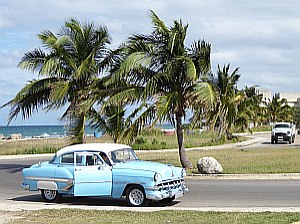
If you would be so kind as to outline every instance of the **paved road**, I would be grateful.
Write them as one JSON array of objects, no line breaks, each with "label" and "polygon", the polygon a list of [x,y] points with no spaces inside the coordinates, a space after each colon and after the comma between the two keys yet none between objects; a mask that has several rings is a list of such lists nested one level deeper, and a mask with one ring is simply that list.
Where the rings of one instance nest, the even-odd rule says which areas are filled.
[{"label": "paved road", "polygon": [[[187,182],[190,192],[170,205],[164,206],[160,204],[156,203],[150,205],[150,209],[184,209],[228,211],[226,210],[245,211],[300,211],[300,177],[296,180],[239,180],[217,179],[198,179],[188,178]],[[79,207],[85,209],[117,209],[129,209],[124,200],[105,200],[97,198],[74,198],[72,197],[64,198],[62,204],[49,204],[42,201],[38,193],[25,191],[20,187],[21,179],[21,175],[20,171],[31,164],[39,161],[49,159],[49,157],[44,157],[40,158],[0,159],[0,210],[7,209],[11,210],[30,209],[72,207]]]},{"label": "paved road", "polygon": [[279,141],[278,144],[271,144],[270,132],[265,132],[261,133],[256,133],[252,135],[247,135],[248,137],[257,139],[258,140],[253,143],[242,147],[249,148],[274,148],[291,147],[295,147],[300,148],[300,135],[296,135],[295,142],[296,143],[290,144],[287,142]]}]

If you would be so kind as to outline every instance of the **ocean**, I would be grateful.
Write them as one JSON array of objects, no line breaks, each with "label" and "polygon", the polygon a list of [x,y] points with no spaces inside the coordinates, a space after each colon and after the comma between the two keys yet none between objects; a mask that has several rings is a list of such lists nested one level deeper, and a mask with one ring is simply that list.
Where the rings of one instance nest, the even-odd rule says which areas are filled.
[{"label": "ocean", "polygon": [[[12,134],[21,134],[23,138],[28,138],[37,137],[35,138],[44,137],[63,137],[67,135],[68,135],[68,130],[65,126],[61,125],[22,125],[18,126],[12,125],[14,126],[0,126],[0,136],[1,134],[6,137],[10,136]],[[100,132],[93,129],[89,126],[87,126],[86,129],[86,134],[89,135],[93,135],[95,131],[96,132],[98,133]]]},{"label": "ocean", "polygon": [[[0,136],[3,135],[8,138],[11,134],[21,134],[23,138],[39,138],[64,137],[68,135],[68,130],[65,126],[61,125],[14,125],[10,126],[0,126]],[[85,130],[86,135],[99,137],[102,136],[101,131],[93,129],[91,126],[87,126],[86,125]],[[160,125],[156,125],[156,127],[163,129],[172,129],[173,127],[169,124],[158,124]]]}]

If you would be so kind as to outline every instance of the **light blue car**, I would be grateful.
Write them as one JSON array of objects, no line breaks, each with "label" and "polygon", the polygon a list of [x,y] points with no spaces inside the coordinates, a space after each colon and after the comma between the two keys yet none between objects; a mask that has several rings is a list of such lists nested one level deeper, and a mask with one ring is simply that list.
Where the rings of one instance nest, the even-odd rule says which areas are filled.
[{"label": "light blue car", "polygon": [[184,179],[186,175],[185,169],[155,162],[141,161],[129,146],[120,144],[106,144],[96,143],[94,144],[79,144],[66,147],[58,151],[50,161],[35,164],[28,168],[23,169],[22,173],[23,179],[22,187],[27,190],[34,191],[40,191],[43,198],[49,202],[58,202],[63,195],[84,196],[93,196],[117,198],[125,197],[129,206],[143,206],[147,205],[149,201],[157,201],[170,202],[188,192]]}]

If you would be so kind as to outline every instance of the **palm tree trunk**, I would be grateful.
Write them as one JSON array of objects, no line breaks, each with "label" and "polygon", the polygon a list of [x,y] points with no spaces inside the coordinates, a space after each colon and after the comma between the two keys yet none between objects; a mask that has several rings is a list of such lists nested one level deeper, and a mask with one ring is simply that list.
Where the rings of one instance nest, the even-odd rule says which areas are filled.
[{"label": "palm tree trunk", "polygon": [[177,114],[176,117],[176,131],[178,143],[179,149],[179,155],[181,164],[183,168],[185,168],[189,169],[193,168],[193,166],[191,162],[189,161],[188,156],[185,149],[184,144],[184,138],[182,124],[182,116],[181,116]]},{"label": "palm tree trunk", "polygon": [[85,143],[85,126],[86,118],[85,114],[81,114],[77,119],[76,124],[73,131],[75,136],[75,139],[73,140],[73,144],[78,144]]}]

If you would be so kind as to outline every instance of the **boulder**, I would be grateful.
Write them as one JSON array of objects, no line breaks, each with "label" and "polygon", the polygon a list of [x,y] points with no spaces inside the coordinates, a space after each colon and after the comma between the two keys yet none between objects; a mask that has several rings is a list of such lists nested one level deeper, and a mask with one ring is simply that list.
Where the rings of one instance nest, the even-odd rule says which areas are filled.
[{"label": "boulder", "polygon": [[221,165],[215,158],[211,157],[203,157],[198,160],[197,165],[199,173],[204,174],[218,174],[223,173],[223,169]]}]

